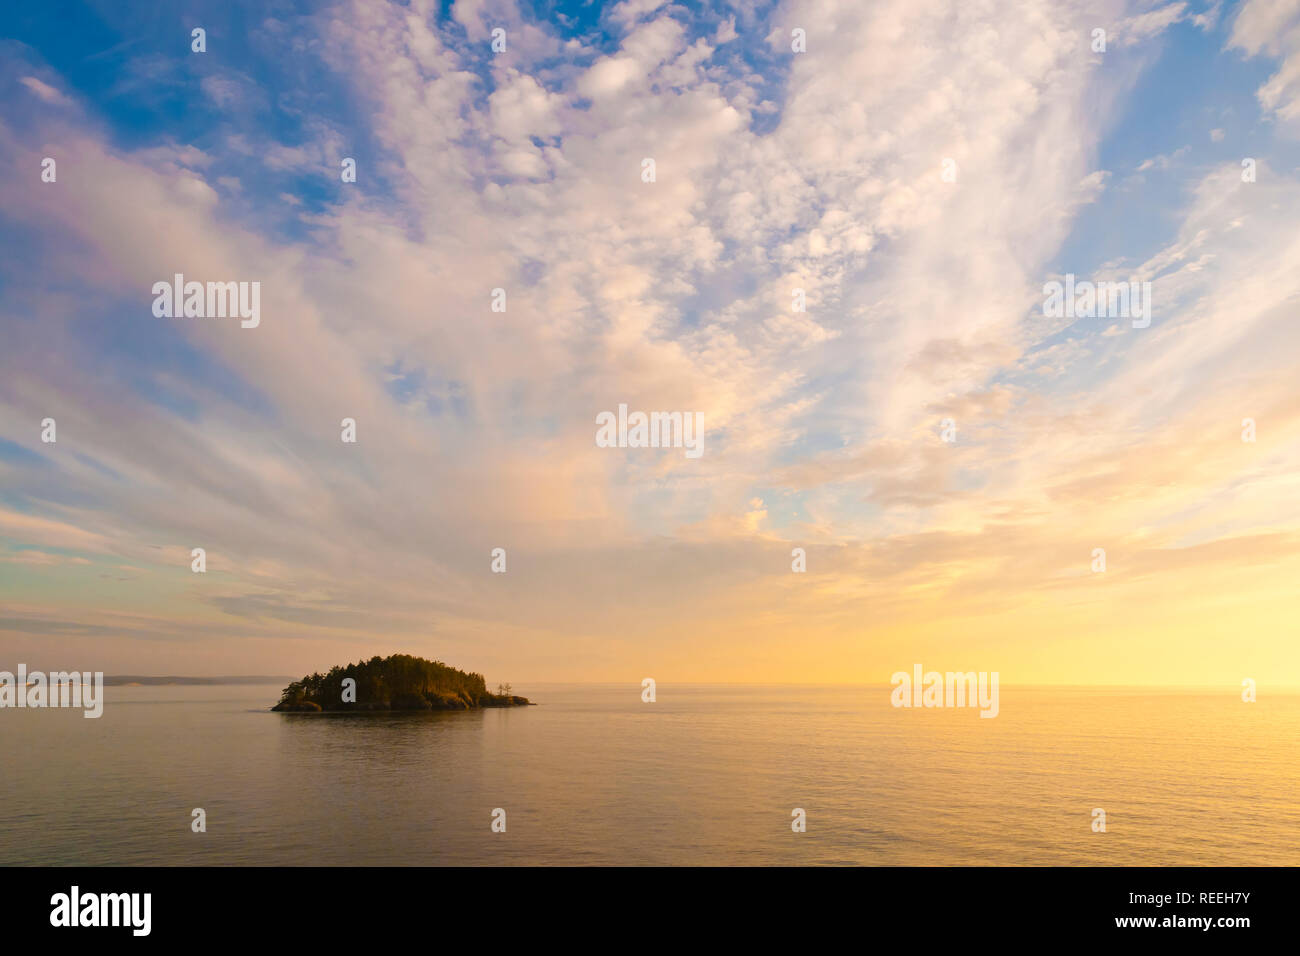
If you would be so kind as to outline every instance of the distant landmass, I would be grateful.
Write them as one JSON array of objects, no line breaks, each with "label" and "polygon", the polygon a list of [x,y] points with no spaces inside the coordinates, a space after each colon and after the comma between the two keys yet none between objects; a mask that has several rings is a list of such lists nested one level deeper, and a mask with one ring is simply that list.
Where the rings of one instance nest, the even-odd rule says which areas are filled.
[{"label": "distant landmass", "polygon": [[461,671],[443,663],[407,655],[393,655],[386,658],[374,657],[369,660],[331,669],[327,674],[317,673],[292,682],[283,690],[280,702],[271,710],[281,712],[330,712],[466,710],[488,707],[527,706],[531,701],[511,694],[508,684],[496,694],[489,692],[483,675]]},{"label": "distant landmass", "polygon": [[107,675],[104,679],[105,686],[126,686],[133,685],[150,686],[173,685],[233,685],[280,684],[289,678],[282,675],[223,676],[209,677],[121,675]]}]

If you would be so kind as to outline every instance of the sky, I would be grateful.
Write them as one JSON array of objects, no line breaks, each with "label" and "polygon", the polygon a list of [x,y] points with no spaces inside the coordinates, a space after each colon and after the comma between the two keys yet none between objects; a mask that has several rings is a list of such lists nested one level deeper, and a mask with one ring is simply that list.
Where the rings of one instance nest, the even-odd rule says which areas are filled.
[{"label": "sky", "polygon": [[[724,681],[885,683],[899,669],[998,671],[1004,683],[1300,686],[1300,228],[1300,0],[1217,3],[901,0],[765,3],[104,3],[11,10],[0,53],[0,669],[92,669],[114,674],[300,674],[395,651],[436,658],[500,681]],[[1081,281],[1150,283],[1150,320],[1049,314],[1044,286],[1069,274]],[[260,319],[155,315],[154,285],[185,280],[260,283]],[[601,447],[596,418],[619,409],[699,414],[703,449]]]}]

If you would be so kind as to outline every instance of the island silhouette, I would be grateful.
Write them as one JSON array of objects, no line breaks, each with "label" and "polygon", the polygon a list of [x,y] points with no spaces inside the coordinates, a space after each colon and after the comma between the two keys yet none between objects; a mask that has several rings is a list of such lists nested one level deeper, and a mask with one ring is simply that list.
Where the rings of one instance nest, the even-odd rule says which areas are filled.
[{"label": "island silhouette", "polygon": [[505,685],[504,692],[494,694],[488,691],[483,675],[462,671],[440,662],[397,653],[386,658],[376,657],[345,666],[335,666],[326,674],[316,673],[292,682],[283,690],[280,701],[271,710],[279,712],[341,712],[467,710],[489,707],[527,706],[531,701],[510,693],[509,685]]}]

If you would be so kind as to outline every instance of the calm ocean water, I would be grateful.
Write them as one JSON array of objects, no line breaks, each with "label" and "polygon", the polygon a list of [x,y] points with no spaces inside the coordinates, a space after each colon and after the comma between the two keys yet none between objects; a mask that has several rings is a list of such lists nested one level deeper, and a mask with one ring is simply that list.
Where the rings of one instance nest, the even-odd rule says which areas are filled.
[{"label": "calm ocean water", "polygon": [[[541,705],[513,710],[417,715],[283,715],[266,712],[279,694],[274,686],[108,687],[104,718],[86,721],[77,711],[0,711],[0,864],[430,865],[435,864],[1087,864],[1300,865],[1300,695],[1269,696],[1245,705],[1230,688],[1223,693],[1002,687],[999,717],[979,720],[977,710],[893,709],[888,688],[659,684],[657,703],[642,704],[639,685],[530,685],[515,688]],[[207,833],[191,833],[191,809],[207,810]],[[1108,833],[1091,832],[1091,810],[1106,809]],[[795,806],[807,811],[807,833],[790,831]],[[506,809],[507,832],[490,832],[492,810]]]}]

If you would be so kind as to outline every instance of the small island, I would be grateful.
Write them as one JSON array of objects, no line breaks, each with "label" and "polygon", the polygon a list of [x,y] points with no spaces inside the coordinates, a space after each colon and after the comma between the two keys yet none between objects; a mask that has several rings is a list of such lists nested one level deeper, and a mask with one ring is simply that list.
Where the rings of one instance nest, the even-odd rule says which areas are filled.
[{"label": "small island", "polygon": [[525,698],[512,695],[508,684],[496,694],[489,692],[483,675],[464,672],[442,663],[408,655],[399,654],[334,668],[326,674],[317,673],[292,682],[286,687],[273,711],[307,713],[334,712],[468,710],[489,707],[527,706],[531,703]]}]

